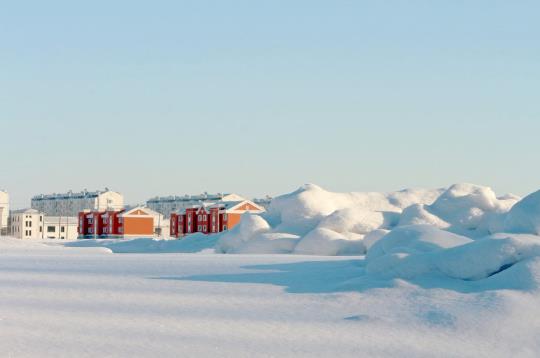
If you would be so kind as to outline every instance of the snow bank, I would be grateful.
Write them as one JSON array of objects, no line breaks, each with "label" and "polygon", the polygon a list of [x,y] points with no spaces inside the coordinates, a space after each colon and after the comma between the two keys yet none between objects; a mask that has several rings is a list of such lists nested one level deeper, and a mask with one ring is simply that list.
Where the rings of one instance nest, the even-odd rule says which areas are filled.
[{"label": "snow bank", "polygon": [[[395,230],[378,241],[372,248],[366,258],[367,264],[366,269],[368,273],[385,279],[394,278],[412,279],[427,275],[436,275],[448,278],[471,281],[486,279],[520,264],[518,275],[510,275],[502,279],[519,280],[527,286],[540,287],[540,275],[536,274],[540,268],[536,262],[540,262],[540,237],[532,235],[508,234],[498,234],[479,239],[474,241],[436,228],[424,226],[411,226]],[[498,282],[506,286],[512,282]]]},{"label": "snow bank", "polygon": [[217,252],[230,253],[286,253],[324,255],[365,254],[366,247],[362,241],[366,235],[378,230],[390,230],[399,223],[402,210],[414,203],[432,204],[443,190],[410,189],[387,194],[371,192],[365,193],[332,193],[312,184],[308,184],[291,193],[275,198],[272,202],[267,213],[243,218],[240,225],[226,234],[222,235],[216,248]]},{"label": "snow bank", "polygon": [[319,228],[312,231],[299,241],[294,250],[294,254],[315,255],[326,255],[330,256],[341,255],[362,255],[365,251],[365,247],[363,244],[362,240],[349,239],[346,236],[335,231],[323,228]]},{"label": "snow bank", "polygon": [[[379,239],[396,228],[414,225],[427,225],[444,231],[471,238],[476,238],[505,231],[506,226],[514,226],[513,232],[535,233],[537,229],[533,227],[536,217],[527,218],[518,209],[507,219],[507,212],[519,201],[519,197],[508,195],[497,197],[491,188],[472,184],[456,184],[446,189],[410,189],[385,194],[372,192],[360,193],[332,193],[312,184],[307,184],[292,193],[277,197],[272,202],[267,213],[244,218],[239,228],[224,235],[220,238],[217,251],[225,253],[288,253],[322,255],[363,254]],[[532,203],[521,210],[530,215]],[[538,202],[534,197],[530,202]],[[443,234],[437,232],[439,238]]]},{"label": "snow bank", "polygon": [[404,210],[400,218],[399,226],[408,225],[427,224],[456,233],[470,237],[480,237],[502,231],[505,214],[520,199],[516,196],[508,195],[498,198],[491,188],[472,184],[455,184],[439,196],[432,205],[415,204]]},{"label": "snow bank", "polygon": [[538,235],[540,235],[540,191],[538,191],[529,195],[512,207],[505,219],[504,226],[506,231],[517,233],[528,233]]},{"label": "snow bank", "polygon": [[115,253],[194,253],[203,251],[208,252],[212,252],[217,240],[217,236],[209,236],[201,234],[196,234],[184,237],[182,240],[164,240],[143,238],[128,240],[116,240],[112,239],[100,240],[87,239],[74,242],[65,243],[64,246],[69,247],[103,247],[108,249]]},{"label": "snow bank", "polygon": [[372,261],[382,256],[401,253],[408,254],[420,253],[425,252],[429,252],[462,245],[472,242],[471,239],[448,232],[429,225],[412,225],[396,228],[374,244],[370,249],[367,255],[367,259]]},{"label": "snow bank", "polygon": [[[259,215],[245,214],[240,223],[230,231],[211,236],[193,235],[177,241],[136,240],[120,242],[87,243],[109,247],[115,252],[191,252],[212,248],[218,253],[247,254],[359,255],[367,253],[372,263],[371,270],[375,272],[407,260],[412,260],[409,256],[466,244],[476,239],[502,232],[540,234],[540,192],[534,193],[522,200],[514,195],[497,196],[491,188],[472,184],[455,184],[446,189],[411,189],[389,193],[332,193],[312,184],[308,184],[291,193],[274,198],[267,212]],[[385,260],[375,264],[379,257]]]}]

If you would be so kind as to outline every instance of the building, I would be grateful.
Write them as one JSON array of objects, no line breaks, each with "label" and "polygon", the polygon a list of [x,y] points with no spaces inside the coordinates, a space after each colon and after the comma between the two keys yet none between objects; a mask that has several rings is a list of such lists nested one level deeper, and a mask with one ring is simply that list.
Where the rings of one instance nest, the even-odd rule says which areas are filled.
[{"label": "building", "polygon": [[10,207],[9,202],[10,202],[9,198],[9,194],[6,191],[0,190],[0,235],[6,235],[9,227],[9,213]]},{"label": "building", "polygon": [[212,204],[220,202],[237,201],[245,200],[246,199],[236,194],[224,194],[220,193],[216,194],[211,194],[206,193],[199,195],[172,196],[162,197],[156,197],[148,200],[146,204],[147,207],[157,212],[162,214],[166,217],[170,217],[172,213],[198,205],[207,204]]},{"label": "building", "polygon": [[257,198],[253,199],[253,202],[260,206],[264,207],[267,211],[270,206],[271,202],[273,198],[272,197],[267,195],[263,198]]},{"label": "building", "polygon": [[165,227],[168,231],[168,220],[165,220],[162,215],[146,207],[137,207],[127,211],[123,210],[116,211],[112,210],[104,211],[84,211],[79,213],[78,222],[78,238],[152,238],[162,236]]},{"label": "building", "polygon": [[51,239],[70,240],[76,240],[78,236],[78,222],[77,217],[54,217],[44,216],[44,223],[43,238]]},{"label": "building", "polygon": [[21,239],[39,239],[43,238],[44,213],[34,209],[25,209],[23,210],[14,211],[11,213],[10,228],[10,232],[13,237]]},{"label": "building", "polygon": [[109,210],[121,210],[124,206],[124,201],[123,196],[119,193],[106,189],[103,191],[97,191],[91,192],[85,191],[78,193],[69,192],[64,194],[54,194],[46,195],[42,194],[33,197],[31,201],[31,207],[36,210],[43,212],[46,216],[64,216],[77,217],[79,212],[86,210],[104,211]]},{"label": "building", "polygon": [[243,214],[247,212],[258,214],[266,211],[263,207],[248,200],[224,202],[213,204],[202,204],[183,209],[176,213],[171,213],[170,226],[170,233],[171,237],[179,237],[195,233],[211,234],[229,230],[239,223]]}]

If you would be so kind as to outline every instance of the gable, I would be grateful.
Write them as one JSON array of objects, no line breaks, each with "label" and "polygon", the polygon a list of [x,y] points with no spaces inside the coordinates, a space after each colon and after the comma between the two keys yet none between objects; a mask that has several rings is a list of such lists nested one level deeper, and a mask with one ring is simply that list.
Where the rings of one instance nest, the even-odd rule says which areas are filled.
[{"label": "gable", "polygon": [[246,203],[236,208],[236,210],[254,211],[256,211],[260,210],[260,209],[248,203]]},{"label": "gable", "polygon": [[156,213],[150,209],[149,209],[145,207],[138,207],[123,213],[122,216],[132,216],[130,217],[137,216],[154,216],[158,213]]},{"label": "gable", "polygon": [[249,212],[253,212],[260,213],[265,211],[265,209],[252,202],[248,200],[246,200],[233,206],[228,209],[227,211],[232,212],[241,213],[249,211]]}]

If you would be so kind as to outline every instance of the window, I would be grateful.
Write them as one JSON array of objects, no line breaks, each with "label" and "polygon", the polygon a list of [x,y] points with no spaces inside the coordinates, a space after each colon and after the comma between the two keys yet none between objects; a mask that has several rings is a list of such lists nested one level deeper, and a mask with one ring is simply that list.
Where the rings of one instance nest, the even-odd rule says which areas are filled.
[{"label": "window", "polygon": [[202,215],[198,215],[198,220],[201,221],[202,221]]},{"label": "window", "polygon": [[54,226],[48,226],[47,228],[47,232],[50,233],[54,233],[56,231]]},{"label": "window", "polygon": [[203,227],[203,231],[206,232],[207,231],[207,227],[205,224]]},{"label": "window", "polygon": [[224,232],[225,231],[227,230],[227,226],[225,224],[223,227]]},{"label": "window", "polygon": [[228,216],[225,212],[223,215],[223,220],[227,220]]},{"label": "window", "polygon": [[60,231],[63,233],[65,232],[65,228],[66,227],[62,226]]},{"label": "window", "polygon": [[203,226],[199,225],[197,230],[200,232],[202,231],[202,227]]}]

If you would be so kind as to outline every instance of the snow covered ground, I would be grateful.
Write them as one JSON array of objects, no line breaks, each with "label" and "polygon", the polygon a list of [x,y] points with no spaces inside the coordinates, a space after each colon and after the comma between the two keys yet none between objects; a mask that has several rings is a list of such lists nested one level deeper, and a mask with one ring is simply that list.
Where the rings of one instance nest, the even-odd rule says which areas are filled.
[{"label": "snow covered ground", "polygon": [[[463,252],[453,252],[458,244],[475,245],[471,250],[484,251],[483,247],[458,235],[415,229],[407,245],[415,272],[401,271],[395,260],[384,259],[388,254],[403,258],[393,239],[374,245],[372,257],[332,257],[289,255],[220,255],[205,253],[116,254],[104,247],[68,247],[48,242],[33,242],[2,238],[0,242],[0,357],[93,357],[97,356],[208,357],[365,357],[371,356],[460,357],[536,357],[540,349],[540,297],[534,284],[540,275],[536,259],[521,257],[520,252],[533,252],[528,238],[494,239],[500,246],[486,249],[492,253],[508,253],[509,248],[519,248],[513,257],[517,263],[503,271],[487,277],[466,280],[448,275],[464,273],[448,265],[434,268],[424,261],[426,252],[443,252],[442,262],[453,256],[468,262]],[[393,276],[367,272],[382,267]],[[436,250],[430,240],[440,242]]]},{"label": "snow covered ground", "polygon": [[488,187],[458,183],[446,189],[401,191],[390,193],[332,193],[314,185],[306,185],[292,193],[274,199],[265,215],[244,215],[240,224],[230,231],[211,236],[196,234],[177,240],[81,240],[74,242],[0,240],[0,356],[27,357],[122,356],[319,357],[397,356],[416,357],[538,357],[540,348],[540,191],[522,198],[510,194],[498,196]]}]

